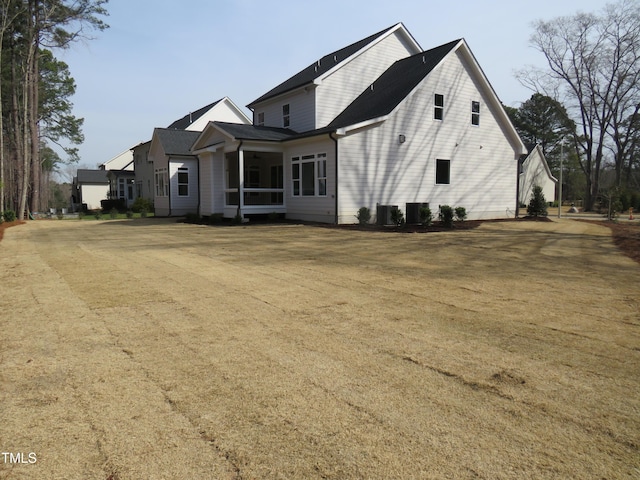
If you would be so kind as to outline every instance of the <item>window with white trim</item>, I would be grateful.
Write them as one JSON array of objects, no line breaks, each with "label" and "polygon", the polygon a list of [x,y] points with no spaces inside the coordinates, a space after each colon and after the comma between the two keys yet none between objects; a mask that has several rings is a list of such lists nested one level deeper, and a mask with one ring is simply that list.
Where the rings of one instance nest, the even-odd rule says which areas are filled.
[{"label": "window with white trim", "polygon": [[164,197],[168,196],[168,173],[167,168],[155,169],[155,181],[156,197]]},{"label": "window with white trim", "polygon": [[434,119],[442,121],[443,120],[444,112],[444,96],[441,94],[434,94]]},{"label": "window with white trim", "polygon": [[326,196],[327,184],[327,153],[318,153],[292,157],[292,196]]},{"label": "window with white trim", "polygon": [[471,121],[472,125],[479,126],[480,120],[480,103],[477,101],[472,101],[471,104]]},{"label": "window with white trim", "polygon": [[178,196],[189,196],[189,167],[178,167],[177,177],[178,183]]},{"label": "window with white trim", "polygon": [[257,118],[256,125],[259,126],[264,126],[264,120],[265,116],[264,112],[258,112],[257,114]]}]

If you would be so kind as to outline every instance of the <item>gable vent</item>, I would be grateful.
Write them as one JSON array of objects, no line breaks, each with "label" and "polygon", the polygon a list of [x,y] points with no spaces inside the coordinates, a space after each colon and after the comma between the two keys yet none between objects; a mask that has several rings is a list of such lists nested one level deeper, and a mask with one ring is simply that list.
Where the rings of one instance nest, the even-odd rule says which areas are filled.
[{"label": "gable vent", "polygon": [[373,82],[370,86],[370,90],[373,91],[374,91],[374,86]]},{"label": "gable vent", "polygon": [[333,60],[334,58],[334,63],[337,63],[337,55],[334,55]]}]

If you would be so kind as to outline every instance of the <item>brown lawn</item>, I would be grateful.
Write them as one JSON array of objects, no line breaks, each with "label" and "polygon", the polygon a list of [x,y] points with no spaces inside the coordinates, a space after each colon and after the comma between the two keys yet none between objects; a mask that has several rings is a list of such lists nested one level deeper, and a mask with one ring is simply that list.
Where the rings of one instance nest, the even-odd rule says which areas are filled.
[{"label": "brown lawn", "polygon": [[[171,220],[150,219],[129,221],[35,221],[6,230],[0,246],[0,450],[0,479],[67,479],[434,478],[534,479],[581,478],[638,478],[640,474],[640,265],[619,251],[607,226],[565,219],[548,222],[486,222],[471,230],[409,234],[294,225],[211,227],[181,224]],[[621,247],[637,251],[638,225],[627,225]]]}]

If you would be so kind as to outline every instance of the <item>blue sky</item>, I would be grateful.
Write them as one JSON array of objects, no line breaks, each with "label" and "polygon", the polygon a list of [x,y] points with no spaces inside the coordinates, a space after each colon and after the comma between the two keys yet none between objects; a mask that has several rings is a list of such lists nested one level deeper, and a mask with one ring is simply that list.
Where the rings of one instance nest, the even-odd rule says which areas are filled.
[{"label": "blue sky", "polygon": [[467,0],[436,2],[425,0],[325,0],[321,2],[249,0],[111,0],[107,5],[109,30],[95,33],[93,40],[77,44],[56,56],[68,64],[78,88],[73,99],[75,116],[84,118],[85,143],[80,148],[81,166],[93,168],[140,142],[150,140],[154,127],[164,127],[186,114],[225,96],[242,107],[322,56],[402,21],[424,50],[464,37],[503,103],[516,107],[533,94],[516,81],[514,72],[528,65],[545,66],[543,56],[528,45],[533,21],[584,12],[599,12],[607,2],[591,0],[499,0],[482,2]]}]

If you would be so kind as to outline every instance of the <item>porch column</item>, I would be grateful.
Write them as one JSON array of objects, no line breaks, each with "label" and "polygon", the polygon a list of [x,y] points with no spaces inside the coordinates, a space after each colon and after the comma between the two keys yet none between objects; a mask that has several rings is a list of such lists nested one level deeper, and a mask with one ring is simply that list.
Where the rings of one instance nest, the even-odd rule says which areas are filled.
[{"label": "porch column", "polygon": [[239,194],[238,203],[238,212],[241,216],[244,208],[244,185],[245,181],[244,176],[244,157],[243,150],[241,147],[238,151],[238,175],[239,181],[238,196]]}]

